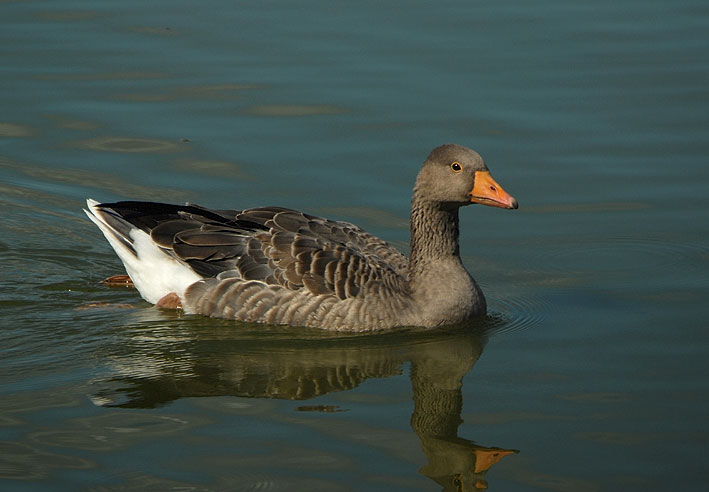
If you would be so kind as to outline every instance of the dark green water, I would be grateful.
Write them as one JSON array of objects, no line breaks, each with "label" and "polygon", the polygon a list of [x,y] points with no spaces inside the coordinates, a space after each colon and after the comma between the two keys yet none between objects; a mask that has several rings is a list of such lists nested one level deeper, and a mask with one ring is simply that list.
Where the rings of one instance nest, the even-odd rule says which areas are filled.
[{"label": "dark green water", "polygon": [[[709,262],[709,4],[698,0],[379,2],[214,2],[0,1],[0,272],[0,486],[1,490],[264,490],[456,490],[457,485],[505,491],[703,490],[709,478],[707,452]],[[429,332],[406,330],[367,336],[331,336],[317,331],[249,325],[164,312],[144,304],[133,290],[105,288],[99,280],[122,271],[119,260],[81,210],[85,198],[190,201],[217,208],[280,205],[353,222],[406,250],[408,206],[415,173],[430,149],[447,141],[474,147],[483,155],[497,180],[521,202],[517,212],[470,206],[461,213],[461,248],[466,264],[489,296],[490,317],[470,325]]]}]

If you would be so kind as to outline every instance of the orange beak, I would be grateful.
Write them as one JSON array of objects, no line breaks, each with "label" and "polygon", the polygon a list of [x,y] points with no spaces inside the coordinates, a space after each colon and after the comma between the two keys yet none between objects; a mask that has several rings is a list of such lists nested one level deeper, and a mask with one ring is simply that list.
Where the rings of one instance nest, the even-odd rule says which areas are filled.
[{"label": "orange beak", "polygon": [[474,187],[470,194],[472,203],[479,203],[485,205],[509,209],[518,209],[518,203],[516,199],[503,190],[503,188],[493,179],[488,171],[475,171]]}]

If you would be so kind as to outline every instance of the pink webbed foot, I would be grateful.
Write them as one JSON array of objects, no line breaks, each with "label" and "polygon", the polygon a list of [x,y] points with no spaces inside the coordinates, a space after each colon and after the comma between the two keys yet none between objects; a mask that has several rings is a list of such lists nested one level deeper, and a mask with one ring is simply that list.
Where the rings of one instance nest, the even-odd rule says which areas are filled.
[{"label": "pink webbed foot", "polygon": [[164,309],[182,309],[181,301],[179,297],[176,293],[173,292],[166,295],[159,300],[154,306]]},{"label": "pink webbed foot", "polygon": [[134,285],[131,279],[128,275],[114,275],[103,280],[102,283],[110,287],[123,287],[134,288]]}]

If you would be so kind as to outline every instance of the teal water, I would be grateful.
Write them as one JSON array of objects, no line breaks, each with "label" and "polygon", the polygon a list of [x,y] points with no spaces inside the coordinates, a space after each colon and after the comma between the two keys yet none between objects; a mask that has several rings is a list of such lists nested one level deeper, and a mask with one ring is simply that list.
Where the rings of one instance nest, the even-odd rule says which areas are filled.
[{"label": "teal water", "polygon": [[[708,403],[709,185],[709,5],[692,0],[381,2],[92,2],[0,1],[0,320],[0,489],[5,490],[389,490],[601,491],[703,490],[707,481]],[[461,248],[465,263],[489,297],[489,317],[467,325],[426,332],[412,329],[367,336],[333,336],[317,331],[241,324],[156,310],[130,290],[102,286],[101,279],[122,272],[119,260],[81,210],[85,198],[190,201],[217,208],[279,205],[353,222],[407,251],[409,194],[418,168],[430,149],[448,141],[474,147],[484,156],[496,180],[521,202],[516,212],[471,206],[461,212]]]}]

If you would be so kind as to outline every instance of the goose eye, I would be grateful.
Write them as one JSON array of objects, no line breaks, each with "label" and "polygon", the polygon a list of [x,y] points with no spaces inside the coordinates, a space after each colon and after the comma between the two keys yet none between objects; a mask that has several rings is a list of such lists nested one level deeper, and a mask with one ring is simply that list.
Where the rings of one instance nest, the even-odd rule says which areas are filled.
[{"label": "goose eye", "polygon": [[451,164],[450,166],[453,171],[457,173],[462,171],[462,167],[460,163],[456,161],[452,163]]}]

